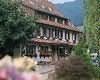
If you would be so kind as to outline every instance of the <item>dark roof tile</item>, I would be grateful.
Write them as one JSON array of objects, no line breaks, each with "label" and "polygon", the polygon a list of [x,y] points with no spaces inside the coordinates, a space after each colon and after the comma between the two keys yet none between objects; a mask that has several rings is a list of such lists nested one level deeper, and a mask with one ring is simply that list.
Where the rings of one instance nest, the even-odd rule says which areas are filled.
[{"label": "dark roof tile", "polygon": [[54,4],[53,5],[50,1],[46,0],[23,0],[23,5],[27,6],[34,9],[42,11],[55,15],[62,17],[64,17],[57,9]]}]

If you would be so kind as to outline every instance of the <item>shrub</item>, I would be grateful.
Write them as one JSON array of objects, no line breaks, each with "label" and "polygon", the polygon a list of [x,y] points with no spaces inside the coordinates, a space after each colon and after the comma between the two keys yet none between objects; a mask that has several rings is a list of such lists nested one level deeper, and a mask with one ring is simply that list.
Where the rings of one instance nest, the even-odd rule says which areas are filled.
[{"label": "shrub", "polygon": [[64,59],[58,62],[57,63],[55,69],[56,79],[59,80],[92,80],[91,77],[92,79],[91,74],[91,73],[88,67],[79,57],[71,56],[67,59]]}]

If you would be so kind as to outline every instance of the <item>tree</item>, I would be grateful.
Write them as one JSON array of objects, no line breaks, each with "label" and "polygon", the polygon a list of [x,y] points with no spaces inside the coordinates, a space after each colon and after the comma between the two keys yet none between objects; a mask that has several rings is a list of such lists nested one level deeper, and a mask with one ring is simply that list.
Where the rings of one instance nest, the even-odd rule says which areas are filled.
[{"label": "tree", "polygon": [[27,14],[24,9],[20,2],[17,0],[0,0],[0,53],[13,53],[13,51],[15,47],[20,45],[21,44],[26,44],[33,36],[32,34],[36,27],[34,26],[36,26],[35,21],[35,19],[33,15],[27,15]]},{"label": "tree", "polygon": [[95,0],[91,2],[91,0],[85,0],[84,4],[85,2],[85,18],[84,25],[86,30],[87,42],[89,49],[90,49],[90,53],[98,53],[98,56],[100,56],[100,0]]},{"label": "tree", "polygon": [[[94,1],[88,0],[84,0],[84,8],[85,12],[84,25],[84,32],[83,36],[84,35],[77,46],[74,48],[74,51],[75,55],[79,56],[79,58],[80,56],[83,61],[84,59],[85,64],[88,64],[89,68],[90,69],[92,74],[94,78],[96,78],[100,79],[100,71],[99,67],[95,66],[91,63],[91,59],[90,54],[93,53],[98,53],[100,56],[100,0],[92,0]],[[99,56],[98,56],[98,61],[100,61],[99,57],[100,58]],[[88,51],[89,49],[89,53]]]},{"label": "tree", "polygon": [[99,67],[92,64],[92,61],[90,55],[92,53],[98,53],[98,58],[97,58],[99,62],[100,65],[100,0],[92,0],[94,1],[88,0],[84,0],[85,15],[84,22],[84,31],[83,36],[80,40],[78,45],[74,48],[74,53],[75,55],[80,57],[85,63],[86,64],[88,65],[92,75],[94,79],[95,80],[99,80],[100,78],[100,69]]},{"label": "tree", "polygon": [[100,0],[92,0],[94,1],[88,0],[86,0],[84,1],[85,5],[85,19],[84,24],[86,31],[87,43],[89,48],[91,52],[95,52],[99,53],[100,47],[100,35],[99,37],[100,29]]},{"label": "tree", "polygon": [[[92,64],[92,61],[90,53],[88,51],[88,46],[86,42],[86,36],[84,35],[80,40],[78,44],[78,46],[77,44],[73,50],[74,54],[72,54],[81,58],[82,61],[83,59],[83,61],[88,67],[92,75],[92,77],[98,79],[96,78],[100,79],[100,68]],[[99,58],[100,58],[99,55],[98,58]],[[84,34],[85,34],[85,33],[84,32]],[[99,60],[99,59],[98,59],[98,60]]]},{"label": "tree", "polygon": [[81,39],[80,40],[80,41],[75,47],[73,50],[74,51],[74,55],[75,55],[81,58],[87,65],[91,65],[92,63],[90,55],[87,50],[88,48],[86,42],[85,44],[85,40],[83,40],[85,37]]}]

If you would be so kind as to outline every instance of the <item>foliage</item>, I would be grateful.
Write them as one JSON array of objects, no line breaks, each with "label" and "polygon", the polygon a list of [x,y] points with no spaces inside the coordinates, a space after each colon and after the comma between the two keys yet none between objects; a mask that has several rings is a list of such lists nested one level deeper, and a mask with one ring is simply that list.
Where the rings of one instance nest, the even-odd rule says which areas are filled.
[{"label": "foliage", "polygon": [[91,0],[85,0],[85,18],[84,25],[86,30],[87,40],[88,46],[92,53],[95,52],[99,53],[100,45],[100,35],[99,37],[100,29],[100,0],[93,0],[91,3]]},{"label": "foliage", "polygon": [[[74,55],[78,56],[79,57],[83,60],[86,65],[88,65],[88,67],[92,75],[92,77],[97,79],[98,77],[100,80],[100,75],[99,77],[100,73],[100,68],[95,66],[95,65],[92,64],[92,59],[91,61],[90,53],[88,51],[88,45],[86,43],[86,36],[84,35],[80,40],[78,44],[77,46],[76,44],[76,46],[73,51],[74,51]],[[85,34],[85,33],[84,32],[84,34]]]},{"label": "foliage", "polygon": [[74,54],[75,55],[81,58],[85,63],[85,64],[90,65],[92,64],[90,55],[87,50],[88,48],[88,46],[86,42],[86,38],[85,33],[83,33],[81,38],[80,39],[79,43],[75,46],[73,50]]},{"label": "foliage", "polygon": [[88,67],[83,61],[83,59],[82,61],[79,57],[73,56],[72,56],[67,59],[62,60],[56,64],[56,68],[55,72],[57,77],[57,80],[92,80],[91,77],[92,79],[91,74],[91,73]]},{"label": "foliage", "polygon": [[[85,15],[84,26],[85,26],[84,28],[84,32],[83,36],[84,35],[77,46],[75,47],[74,51],[75,55],[79,56],[84,60],[86,64],[88,64],[90,70],[94,78],[96,78],[100,79],[100,68],[91,64],[91,60],[90,55],[91,53],[95,53],[95,52],[99,54],[100,54],[100,35],[99,37],[100,33],[100,0],[92,0],[94,1],[88,0],[84,0]],[[89,48],[90,52],[87,51]]]},{"label": "foliage", "polygon": [[34,17],[31,15],[27,15],[27,12],[26,14],[21,4],[22,3],[17,0],[0,0],[0,53],[13,53],[13,51],[15,47],[21,45],[19,44],[24,44],[28,41],[29,41],[32,36],[32,32],[34,31],[35,25],[34,21],[35,21]]}]

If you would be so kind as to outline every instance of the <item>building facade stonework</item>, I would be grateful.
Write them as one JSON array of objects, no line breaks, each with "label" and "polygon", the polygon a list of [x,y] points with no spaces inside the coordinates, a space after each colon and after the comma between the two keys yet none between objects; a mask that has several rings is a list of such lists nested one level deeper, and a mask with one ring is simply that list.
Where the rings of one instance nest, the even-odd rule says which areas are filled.
[{"label": "building facade stonework", "polygon": [[66,18],[58,11],[54,5],[55,4],[53,4],[47,0],[22,0],[23,2],[22,6],[23,5],[26,11],[29,15],[33,15],[37,17],[38,18],[36,22],[36,23],[39,28],[35,33],[37,36],[32,38],[31,40],[32,40],[31,44],[27,46],[22,46],[24,47],[20,48],[20,55],[25,55],[33,57],[36,59],[41,61],[42,60],[58,60],[63,57],[65,57],[69,54],[70,54],[73,47],[78,43],[79,39],[80,31]]}]

